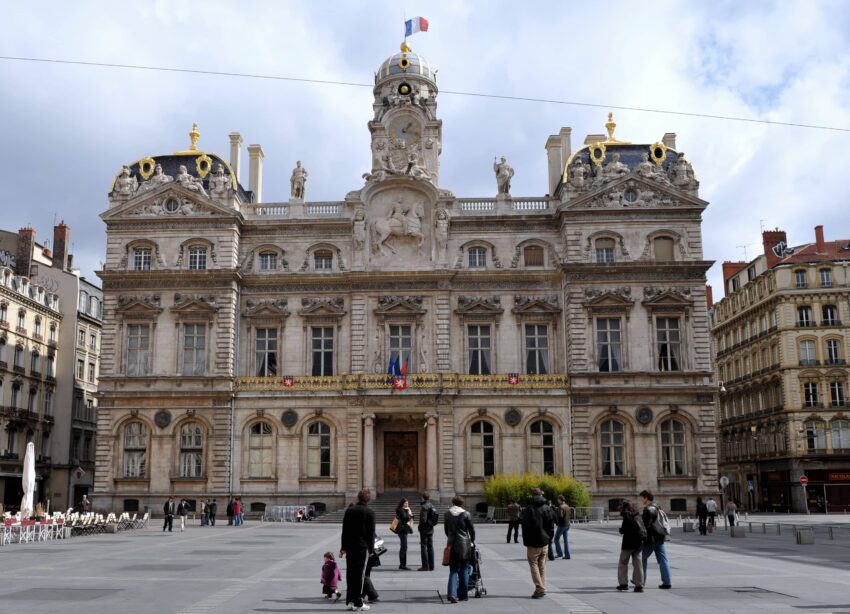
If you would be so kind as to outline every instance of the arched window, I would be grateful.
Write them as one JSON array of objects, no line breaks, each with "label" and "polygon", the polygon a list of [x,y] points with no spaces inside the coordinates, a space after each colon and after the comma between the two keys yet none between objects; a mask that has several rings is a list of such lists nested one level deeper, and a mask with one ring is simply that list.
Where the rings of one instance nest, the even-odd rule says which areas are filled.
[{"label": "arched window", "polygon": [[273,271],[277,269],[277,253],[272,251],[264,251],[259,254],[259,267],[261,271]]},{"label": "arched window", "polygon": [[818,420],[810,420],[804,423],[804,428],[806,436],[807,450],[822,450],[826,448],[825,433],[825,423]]},{"label": "arched window", "polygon": [[476,477],[487,477],[495,474],[495,445],[494,430],[493,425],[489,422],[480,420],[473,423],[470,428],[470,475]]},{"label": "arched window", "polygon": [[322,249],[314,252],[314,266],[315,270],[324,271],[332,270],[333,264],[333,255],[330,250]]},{"label": "arched window", "polygon": [[654,259],[657,261],[674,261],[674,240],[669,237],[658,237],[653,240],[653,245]]},{"label": "arched window", "polygon": [[625,432],[624,425],[620,422],[614,419],[603,422],[600,426],[600,446],[601,472],[603,476],[621,476],[625,475]]},{"label": "arched window", "polygon": [[148,271],[151,269],[152,249],[149,247],[138,247],[133,249],[133,271]]},{"label": "arched window", "polygon": [[307,475],[310,477],[331,477],[331,431],[330,426],[323,422],[317,421],[310,424],[308,428],[307,447]]},{"label": "arched window", "polygon": [[530,470],[534,473],[551,474],[555,474],[555,459],[554,430],[552,424],[543,420],[534,421],[530,426],[529,444],[530,452]]},{"label": "arched window", "polygon": [[839,365],[843,363],[841,348],[841,342],[837,339],[827,339],[825,343],[826,351],[826,363],[829,365]]},{"label": "arched window", "polygon": [[483,247],[472,247],[468,249],[468,264],[469,268],[485,268],[487,265],[487,250]]},{"label": "arched window", "polygon": [[273,440],[273,430],[271,425],[265,422],[257,422],[250,427],[248,441],[248,476],[254,478],[268,478],[272,477]]},{"label": "arched window", "polygon": [[147,430],[144,424],[137,422],[131,422],[124,427],[124,435],[123,472],[124,478],[146,478],[147,450]]},{"label": "arched window", "polygon": [[832,446],[833,450],[845,450],[850,449],[850,421],[843,419],[833,420],[831,424],[832,438]]},{"label": "arched window", "polygon": [[523,253],[523,259],[525,267],[541,267],[545,264],[543,247],[536,245],[525,246]]},{"label": "arched window", "polygon": [[615,240],[611,238],[598,238],[595,242],[596,263],[611,263],[615,262]]},{"label": "arched window", "polygon": [[0,322],[7,322],[8,312],[8,304],[6,303],[0,303]]},{"label": "arched window", "polygon": [[673,419],[668,419],[662,423],[660,428],[661,440],[662,468],[663,475],[670,476],[678,476],[685,475],[685,429],[684,425],[681,421]]},{"label": "arched window", "polygon": [[803,340],[799,342],[800,358],[800,365],[805,366],[809,366],[818,364],[816,357],[816,348],[814,340]]},{"label": "arched window", "polygon": [[188,248],[188,268],[191,270],[203,270],[207,269],[207,261],[208,251],[206,247],[204,246],[195,245]]},{"label": "arched window", "polygon": [[180,477],[196,478],[203,476],[203,443],[204,435],[202,426],[196,422],[188,422],[181,427],[180,436]]},{"label": "arched window", "polygon": [[42,336],[42,320],[40,317],[36,317],[34,323],[34,333],[39,340]]}]

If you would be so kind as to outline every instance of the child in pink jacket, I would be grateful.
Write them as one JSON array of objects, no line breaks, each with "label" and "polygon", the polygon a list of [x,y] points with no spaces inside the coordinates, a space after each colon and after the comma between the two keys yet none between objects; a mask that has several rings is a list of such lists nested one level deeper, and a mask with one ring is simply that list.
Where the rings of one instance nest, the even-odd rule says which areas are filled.
[{"label": "child in pink jacket", "polygon": [[341,593],[338,589],[338,584],[341,580],[341,574],[339,566],[335,560],[333,553],[327,551],[324,555],[324,562],[321,574],[321,583],[323,586],[322,592],[327,600],[334,596],[334,601],[338,601],[341,597]]}]

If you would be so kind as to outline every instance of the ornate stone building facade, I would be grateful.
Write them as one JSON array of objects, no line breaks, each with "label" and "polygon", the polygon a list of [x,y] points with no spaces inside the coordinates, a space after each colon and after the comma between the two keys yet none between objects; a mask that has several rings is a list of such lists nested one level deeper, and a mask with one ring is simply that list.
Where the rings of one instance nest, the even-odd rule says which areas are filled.
[{"label": "ornate stone building facade", "polygon": [[[850,290],[850,240],[825,241],[822,225],[815,228],[815,242],[789,248],[785,231],[763,232],[763,254],[749,262],[724,262],[725,298],[715,306],[716,325],[713,329],[717,358],[718,378],[722,384],[720,402],[721,473],[729,479],[728,494],[749,508],[770,511],[847,511],[850,507],[850,415],[847,411],[848,366],[847,355]],[[809,484],[804,490],[799,478],[805,475]]]},{"label": "ornate stone building facade", "polygon": [[249,145],[249,189],[239,183],[242,137],[232,133],[230,161],[198,149],[196,128],[187,151],[142,159],[122,169],[110,190],[110,208],[103,214],[108,238],[104,270],[105,320],[96,481],[98,500],[132,508],[174,493],[191,497],[239,494],[250,505],[320,501],[340,507],[364,484],[380,492],[426,490],[443,499],[459,492],[477,498],[487,475],[528,471],[569,473],[589,484],[597,505],[609,506],[647,486],[676,509],[692,508],[695,495],[716,489],[714,395],[704,285],[709,262],[703,260],[700,225],[703,208],[693,170],[669,133],[661,143],[638,145],[616,140],[610,116],[607,135],[593,135],[573,151],[568,128],[547,140],[551,196],[521,198],[511,195],[512,168],[504,158],[494,163],[496,197],[459,198],[439,183],[442,122],[437,116],[437,79],[425,60],[405,47],[382,63],[375,77],[370,169],[360,187],[336,202],[311,202],[306,168],[299,163],[291,175],[292,195],[287,202],[265,202],[262,197],[262,147]]}]

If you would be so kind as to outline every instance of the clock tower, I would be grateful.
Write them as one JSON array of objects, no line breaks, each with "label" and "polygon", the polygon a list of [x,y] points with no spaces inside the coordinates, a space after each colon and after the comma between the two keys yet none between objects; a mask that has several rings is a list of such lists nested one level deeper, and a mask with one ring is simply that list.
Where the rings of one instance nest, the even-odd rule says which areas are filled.
[{"label": "clock tower", "polygon": [[373,173],[379,170],[402,172],[414,163],[426,171],[421,175],[437,186],[439,171],[439,155],[441,151],[441,121],[436,116],[438,90],[435,74],[424,57],[412,52],[406,42],[401,45],[400,51],[386,59],[375,74],[374,98],[374,118],[368,123],[371,136],[372,160]]}]

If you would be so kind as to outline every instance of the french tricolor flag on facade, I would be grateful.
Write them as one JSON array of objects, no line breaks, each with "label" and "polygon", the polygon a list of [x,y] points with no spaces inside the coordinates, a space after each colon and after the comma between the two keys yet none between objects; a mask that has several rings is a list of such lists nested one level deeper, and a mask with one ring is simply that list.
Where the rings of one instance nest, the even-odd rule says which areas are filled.
[{"label": "french tricolor flag on facade", "polygon": [[405,37],[421,31],[424,32],[428,31],[429,23],[426,18],[419,16],[406,21],[405,22]]}]

